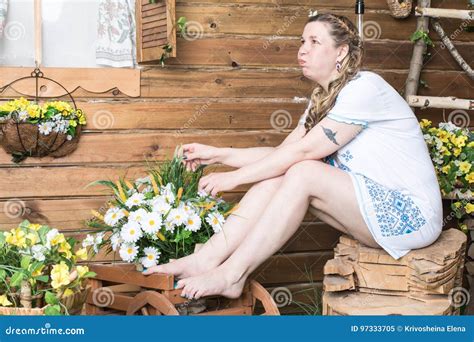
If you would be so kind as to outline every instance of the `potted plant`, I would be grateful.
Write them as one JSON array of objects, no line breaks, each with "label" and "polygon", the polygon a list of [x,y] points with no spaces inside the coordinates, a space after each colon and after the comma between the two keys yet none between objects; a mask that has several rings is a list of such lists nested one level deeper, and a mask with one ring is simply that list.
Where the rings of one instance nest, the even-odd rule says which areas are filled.
[{"label": "potted plant", "polygon": [[87,260],[87,251],[84,247],[74,251],[77,241],[73,238],[67,238],[57,230],[43,225],[31,223],[25,220],[16,228],[0,233],[0,314],[27,315],[43,315],[76,314],[80,312],[84,303],[89,290],[87,279],[96,275],[89,271],[88,267],[76,264],[80,260]]},{"label": "potted plant", "polygon": [[42,157],[48,155],[54,157],[61,157],[71,153],[77,146],[81,131],[81,126],[86,125],[86,119],[85,115],[81,109],[76,109],[68,103],[63,101],[52,101],[39,104],[23,98],[12,100],[0,106],[0,122],[3,122],[1,143],[4,149],[9,153],[13,155],[13,162],[19,162],[30,156]]},{"label": "potted plant", "polygon": [[446,122],[440,123],[438,127],[432,127],[432,122],[422,118],[420,125],[432,159],[440,186],[443,197],[455,200],[451,205],[454,213],[461,223],[460,228],[465,231],[467,228],[466,223],[469,218],[472,218],[474,211],[474,205],[472,202],[472,191],[474,180],[474,170],[471,163],[474,159],[474,133],[465,128],[459,127],[450,122]]},{"label": "potted plant", "polygon": [[138,270],[149,267],[191,254],[198,244],[204,243],[214,234],[220,232],[227,217],[236,209],[235,205],[227,202],[218,196],[215,198],[203,192],[198,192],[198,182],[202,175],[204,166],[199,166],[195,172],[187,171],[182,161],[182,157],[175,157],[171,160],[149,167],[149,175],[131,182],[123,179],[116,181],[99,181],[92,183],[108,186],[114,193],[113,199],[107,203],[108,209],[103,212],[93,211],[94,218],[88,222],[88,226],[97,229],[96,233],[87,236],[82,245],[96,253],[104,246],[108,252],[117,252],[123,261],[136,264]]}]

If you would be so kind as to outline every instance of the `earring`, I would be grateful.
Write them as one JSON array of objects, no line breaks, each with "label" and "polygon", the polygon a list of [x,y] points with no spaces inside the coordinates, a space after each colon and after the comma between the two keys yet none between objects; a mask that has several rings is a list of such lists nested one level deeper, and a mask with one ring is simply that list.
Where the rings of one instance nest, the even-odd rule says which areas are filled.
[{"label": "earring", "polygon": [[338,60],[336,63],[336,68],[337,72],[340,72],[341,68],[341,64]]}]

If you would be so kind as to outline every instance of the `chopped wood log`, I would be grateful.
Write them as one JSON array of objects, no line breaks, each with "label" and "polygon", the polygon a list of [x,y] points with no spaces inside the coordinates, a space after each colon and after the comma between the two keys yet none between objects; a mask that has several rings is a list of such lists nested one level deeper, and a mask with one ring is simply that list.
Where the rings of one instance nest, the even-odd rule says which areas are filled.
[{"label": "chopped wood log", "polygon": [[[335,258],[327,262],[324,268],[323,301],[327,314],[423,314],[458,314],[459,310],[449,307],[449,297],[453,289],[461,287],[467,238],[466,234],[456,229],[450,229],[442,232],[436,242],[424,248],[413,250],[404,256],[396,260],[381,248],[371,248],[363,245],[356,240],[344,235],[340,237],[339,242],[335,248]],[[363,302],[368,299],[372,301],[364,310]],[[415,303],[421,303],[420,311],[416,311]],[[345,294],[341,298],[338,294]]]}]

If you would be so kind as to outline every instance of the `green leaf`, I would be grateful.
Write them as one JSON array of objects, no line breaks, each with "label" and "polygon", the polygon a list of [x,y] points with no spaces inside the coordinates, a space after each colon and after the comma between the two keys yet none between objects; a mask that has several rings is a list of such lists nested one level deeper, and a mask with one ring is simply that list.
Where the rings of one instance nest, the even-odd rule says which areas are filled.
[{"label": "green leaf", "polygon": [[7,275],[5,270],[1,269],[0,270],[0,280],[3,281],[6,279],[6,275]]},{"label": "green leaf", "polygon": [[60,307],[61,306],[57,305],[46,306],[45,313],[46,315],[55,316],[61,315]]},{"label": "green leaf", "polygon": [[83,278],[91,278],[96,277],[97,274],[95,272],[89,271],[90,272],[86,272],[83,276]]},{"label": "green leaf", "polygon": [[422,38],[423,36],[423,31],[418,30],[416,31],[410,36],[410,40],[413,42],[414,42]]},{"label": "green leaf", "polygon": [[10,286],[14,287],[18,287],[21,283],[24,277],[24,273],[20,271],[17,271],[11,278],[10,282]]},{"label": "green leaf", "polygon": [[21,262],[21,268],[25,270],[28,270],[28,265],[29,267],[32,257],[30,256],[26,255],[22,257]]},{"label": "green leaf", "polygon": [[49,281],[49,276],[45,275],[43,275],[35,277],[36,280],[41,282],[46,283]]},{"label": "green leaf", "polygon": [[45,296],[45,300],[47,304],[56,305],[54,304],[59,304],[59,300],[55,294],[49,291],[46,291]]}]

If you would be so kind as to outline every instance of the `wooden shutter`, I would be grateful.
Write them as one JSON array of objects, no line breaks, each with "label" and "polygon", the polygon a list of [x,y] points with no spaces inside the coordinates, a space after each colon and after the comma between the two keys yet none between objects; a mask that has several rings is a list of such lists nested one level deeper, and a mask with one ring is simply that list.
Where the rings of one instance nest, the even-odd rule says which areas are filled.
[{"label": "wooden shutter", "polygon": [[137,37],[136,41],[137,51],[137,60],[139,63],[144,62],[149,62],[159,60],[164,51],[163,46],[167,44],[173,47],[169,57],[176,57],[176,28],[175,5],[175,0],[157,0],[156,3],[150,3],[150,0],[136,0],[136,29]]}]

